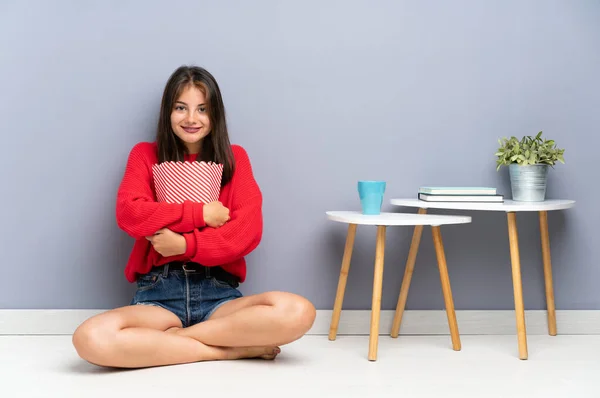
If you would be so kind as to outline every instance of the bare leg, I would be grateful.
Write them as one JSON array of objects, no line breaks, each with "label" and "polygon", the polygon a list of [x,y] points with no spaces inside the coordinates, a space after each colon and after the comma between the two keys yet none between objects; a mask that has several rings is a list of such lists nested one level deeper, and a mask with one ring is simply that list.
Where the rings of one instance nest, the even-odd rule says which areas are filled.
[{"label": "bare leg", "polygon": [[164,332],[168,329],[181,326],[180,320],[173,314],[165,309],[153,306],[136,305],[119,308],[98,315],[87,320],[78,327],[73,336],[73,343],[80,357],[91,363],[102,366],[128,368],[150,367],[210,360],[221,360],[254,357],[261,357],[271,360],[278,352],[277,347],[228,348],[212,347],[193,339]]},{"label": "bare leg", "polygon": [[277,346],[287,344],[300,338],[312,327],[316,313],[314,306],[306,299],[291,293],[279,292],[268,292],[260,294],[244,297],[227,302],[217,309],[209,320],[183,329],[178,329],[174,331],[178,335],[192,338],[209,345],[228,347]]}]

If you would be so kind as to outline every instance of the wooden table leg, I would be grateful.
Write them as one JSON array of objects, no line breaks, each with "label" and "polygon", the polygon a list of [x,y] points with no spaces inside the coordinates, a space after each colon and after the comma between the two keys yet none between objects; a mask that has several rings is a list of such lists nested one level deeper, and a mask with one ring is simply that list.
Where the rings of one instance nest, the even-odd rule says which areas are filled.
[{"label": "wooden table leg", "polygon": [[454,350],[457,351],[461,350],[461,345],[458,327],[453,300],[450,282],[440,228],[439,226],[432,226],[432,232],[439,269],[443,294],[451,337],[452,345]]},{"label": "wooden table leg", "polygon": [[[391,332],[391,338],[398,338],[403,315],[405,308],[410,285],[413,273],[422,234],[423,226],[418,224],[414,229],[412,240],[405,268],[405,271],[393,320]],[[428,211],[424,208],[419,208],[418,214],[424,214]]]},{"label": "wooden table leg", "polygon": [[368,359],[374,362],[377,358],[378,338],[379,331],[383,276],[384,266],[385,241],[386,237],[386,226],[378,226],[377,231],[376,249],[374,269],[373,294],[372,301],[371,321],[369,347]]},{"label": "wooden table leg", "polygon": [[344,296],[347,279],[351,260],[355,237],[356,236],[357,224],[349,224],[341,268],[335,300],[329,334],[329,340],[335,340],[337,334]]},{"label": "wooden table leg", "polygon": [[553,285],[550,249],[548,227],[547,211],[540,211],[539,214],[540,228],[542,251],[544,276],[545,280],[545,290],[547,306],[548,331],[551,336],[557,336],[557,331],[555,309]]},{"label": "wooden table leg", "polygon": [[520,263],[520,258],[518,240],[518,236],[515,212],[507,212],[511,260],[515,308],[517,328],[519,355],[519,359],[526,360],[528,356],[526,331],[524,307],[522,292],[522,285]]}]

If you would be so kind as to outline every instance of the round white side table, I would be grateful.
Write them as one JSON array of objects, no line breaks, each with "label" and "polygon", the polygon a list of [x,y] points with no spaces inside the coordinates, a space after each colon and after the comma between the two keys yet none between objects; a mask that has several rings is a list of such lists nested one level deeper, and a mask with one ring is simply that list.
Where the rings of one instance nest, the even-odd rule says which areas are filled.
[{"label": "round white side table", "polygon": [[375,256],[371,316],[370,335],[368,357],[369,361],[376,361],[377,355],[381,302],[386,230],[387,226],[415,226],[421,230],[425,224],[431,226],[437,258],[453,349],[457,351],[461,349],[461,345],[452,296],[451,288],[440,229],[441,225],[471,223],[471,217],[465,216],[430,215],[398,213],[382,213],[378,215],[364,215],[360,212],[350,211],[330,211],[325,213],[329,220],[348,224],[348,230],[330,328],[329,340],[335,340],[339,323],[357,227],[359,225],[366,225],[377,226],[376,252]]},{"label": "round white side table", "polygon": [[[510,200],[506,200],[502,203],[438,202],[430,202],[417,199],[393,199],[389,202],[393,205],[419,208],[418,214],[424,215],[430,209],[470,210],[477,211],[499,211],[507,213],[514,297],[519,353],[519,358],[525,360],[528,356],[524,308],[522,289],[521,271],[516,216],[516,212],[538,212],[540,228],[547,309],[549,334],[553,336],[557,334],[554,298],[549,241],[547,212],[568,209],[574,206],[575,200],[546,200],[542,202],[522,202]],[[417,227],[414,231],[405,272],[400,292],[393,324],[392,336],[398,334],[417,254],[422,230]]]}]

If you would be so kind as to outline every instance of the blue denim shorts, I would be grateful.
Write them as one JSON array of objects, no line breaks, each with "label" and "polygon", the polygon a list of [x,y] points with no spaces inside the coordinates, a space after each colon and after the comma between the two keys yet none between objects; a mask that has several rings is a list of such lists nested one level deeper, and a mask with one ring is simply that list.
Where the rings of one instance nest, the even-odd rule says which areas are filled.
[{"label": "blue denim shorts", "polygon": [[183,327],[188,327],[206,320],[224,303],[242,297],[241,293],[237,288],[237,283],[233,284],[212,277],[203,271],[188,271],[180,269],[169,269],[169,264],[160,267],[156,267],[147,274],[139,276],[137,282],[137,290],[131,302],[132,305],[152,305],[161,307],[170,311],[180,318]]}]

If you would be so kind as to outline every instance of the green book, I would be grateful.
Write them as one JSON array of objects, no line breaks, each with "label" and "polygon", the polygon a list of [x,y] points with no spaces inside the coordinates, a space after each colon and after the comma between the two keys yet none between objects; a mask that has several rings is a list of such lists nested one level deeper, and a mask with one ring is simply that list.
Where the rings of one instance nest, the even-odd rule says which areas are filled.
[{"label": "green book", "polygon": [[419,188],[419,193],[427,194],[432,195],[496,195],[497,191],[496,188],[490,187],[454,187],[432,186],[425,186]]}]

